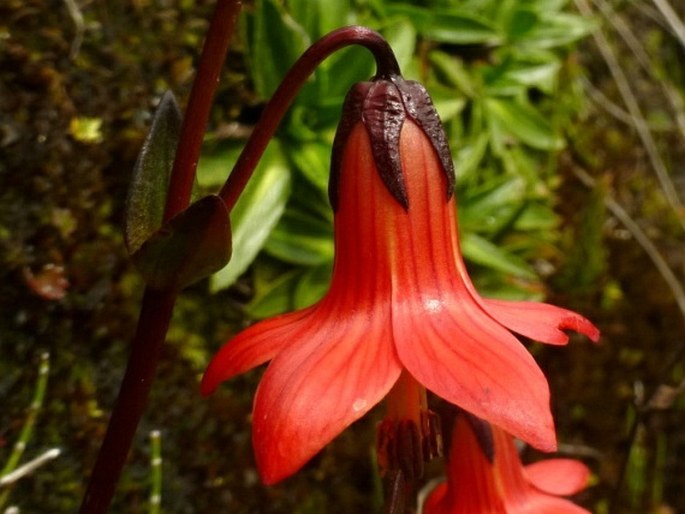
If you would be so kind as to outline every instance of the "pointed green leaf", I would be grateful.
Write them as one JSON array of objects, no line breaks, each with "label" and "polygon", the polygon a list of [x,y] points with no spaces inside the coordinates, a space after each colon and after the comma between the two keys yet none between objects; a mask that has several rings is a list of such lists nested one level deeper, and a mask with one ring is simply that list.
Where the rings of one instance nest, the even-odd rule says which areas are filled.
[{"label": "pointed green leaf", "polygon": [[312,141],[290,146],[288,154],[298,170],[302,173],[307,180],[320,191],[327,194],[328,189],[331,149],[330,145],[319,141]]},{"label": "pointed green leaf", "polygon": [[302,274],[300,270],[294,270],[283,274],[268,282],[261,283],[256,292],[255,296],[246,308],[246,312],[253,318],[260,319],[268,317],[288,311],[293,309],[293,292],[296,285]]},{"label": "pointed green leaf", "polygon": [[406,74],[415,53],[417,33],[415,27],[411,22],[405,18],[400,18],[385,27],[383,33],[394,52],[401,69]]},{"label": "pointed green leaf", "polygon": [[465,66],[462,60],[440,50],[435,50],[428,55],[431,63],[449,85],[456,87],[464,96],[471,98],[476,97],[479,86],[475,83],[474,77]]},{"label": "pointed green leaf", "polygon": [[290,67],[304,51],[310,43],[309,37],[301,26],[296,23],[279,2],[272,0],[257,0],[254,11],[254,15],[250,18],[250,57],[253,63],[250,67],[257,92],[263,98],[269,98],[273,93]]},{"label": "pointed green leaf", "polygon": [[454,8],[440,9],[431,9],[403,4],[388,5],[387,10],[389,15],[403,16],[409,18],[420,34],[427,39],[440,42],[456,44],[499,44],[502,39],[500,35],[488,20],[470,12]]},{"label": "pointed green leaf", "polygon": [[466,143],[464,147],[460,148],[457,153],[455,161],[455,170],[458,182],[464,182],[470,180],[475,175],[481,164],[485,156],[487,148],[489,137],[487,133],[481,133],[474,140]]},{"label": "pointed green leaf", "polygon": [[287,209],[278,225],[271,234],[265,245],[265,250],[271,255],[286,262],[308,266],[322,264],[333,260],[334,248],[331,223],[299,209]]},{"label": "pointed green leaf", "polygon": [[503,132],[534,148],[542,150],[557,150],[563,148],[563,141],[554,131],[551,124],[533,107],[529,104],[518,101],[514,99],[489,97],[485,101],[486,109],[493,133]]},{"label": "pointed green leaf", "polygon": [[208,276],[222,268],[229,261],[231,254],[231,234],[228,212],[224,203],[218,196],[212,195],[201,199],[173,218],[149,238],[132,256],[132,260],[141,272],[147,284],[155,289],[180,289]]},{"label": "pointed green leaf", "polygon": [[294,307],[298,309],[310,306],[317,302],[325,295],[329,288],[332,271],[332,263],[325,263],[325,264],[311,268],[304,273],[295,288],[294,295]]},{"label": "pointed green leaf", "polygon": [[[229,264],[211,278],[211,290],[215,291],[231,286],[239,276],[243,274],[262,248],[269,235],[282,216],[290,194],[291,182],[291,174],[277,142],[272,142],[267,149],[250,181],[241,195],[231,214],[233,233],[233,256]],[[227,167],[227,163],[223,162],[222,168]],[[212,161],[218,164],[218,159]]]},{"label": "pointed green leaf", "polygon": [[501,248],[486,239],[472,233],[467,233],[462,236],[461,242],[463,254],[468,260],[486,267],[523,278],[534,279],[537,277],[523,260]]},{"label": "pointed green leaf", "polygon": [[545,13],[541,15],[538,22],[524,34],[520,35],[517,41],[520,46],[526,49],[547,49],[559,47],[572,43],[581,39],[592,32],[596,25],[593,21],[579,15],[561,12],[555,13]]},{"label": "pointed green leaf", "polygon": [[125,243],[130,254],[135,253],[151,235],[158,230],[162,222],[169,182],[180,132],[182,115],[173,94],[167,91],[163,96],[155,113],[151,128],[135,164],[127,201],[124,226]]},{"label": "pointed green leaf", "polygon": [[317,39],[331,31],[344,25],[353,24],[354,11],[351,5],[351,0],[338,0],[334,1],[326,0],[289,0],[287,4],[289,9],[293,16],[306,30],[311,37]]}]

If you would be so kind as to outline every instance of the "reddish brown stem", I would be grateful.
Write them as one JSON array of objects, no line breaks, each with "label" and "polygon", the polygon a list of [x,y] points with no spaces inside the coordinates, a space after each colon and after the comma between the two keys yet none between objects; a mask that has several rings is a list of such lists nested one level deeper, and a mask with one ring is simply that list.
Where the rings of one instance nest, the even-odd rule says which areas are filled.
[{"label": "reddish brown stem", "polygon": [[389,78],[400,74],[399,66],[390,47],[380,34],[364,27],[352,26],[339,29],[325,36],[312,45],[296,62],[288,72],[264,110],[259,121],[219,194],[230,212],[243,190],[280,122],[298,92],[304,83],[322,61],[336,51],[344,47],[357,44],[366,47],[375,56],[377,67],[377,78]]},{"label": "reddish brown stem", "polygon": [[152,290],[147,288],[144,295],[137,329],[133,342],[128,364],[117,401],[110,419],[106,435],[97,458],[80,511],[81,514],[98,514],[107,512],[139,422],[144,412],[159,358],[171,317],[176,297],[173,293]]},{"label": "reddish brown stem", "polygon": [[[80,510],[80,514],[103,514],[107,512],[132,443],[133,438],[145,408],[178,293],[172,290],[160,291],[147,287],[143,297],[140,315],[125,375],[109,423],[105,437],[94,466]],[[213,14],[184,118],[170,181],[164,216],[165,222],[186,208],[189,203],[201,146],[220,72],[223,65],[241,4],[240,0],[219,0]]]},{"label": "reddish brown stem", "polygon": [[180,136],[180,143],[177,147],[169,188],[164,217],[165,222],[186,208],[189,203],[202,144],[221,70],[225,61],[236,20],[241,8],[241,0],[219,0],[213,14],[204,46],[198,66],[198,70],[185,111]]}]

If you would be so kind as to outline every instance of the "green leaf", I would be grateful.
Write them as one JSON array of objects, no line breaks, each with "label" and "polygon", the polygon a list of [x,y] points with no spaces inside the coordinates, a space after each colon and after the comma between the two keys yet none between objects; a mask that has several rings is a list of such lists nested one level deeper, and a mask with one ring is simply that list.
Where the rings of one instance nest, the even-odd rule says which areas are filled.
[{"label": "green leaf", "polygon": [[246,308],[246,312],[253,318],[257,319],[261,319],[285,312],[293,310],[293,292],[302,274],[300,270],[294,270],[283,274],[267,282],[257,281],[258,285],[255,296]]},{"label": "green leaf", "polygon": [[294,295],[294,307],[298,309],[312,305],[321,299],[327,293],[330,284],[332,269],[332,263],[326,263],[326,264],[314,267],[306,271],[299,280],[295,288]]},{"label": "green leaf", "polygon": [[248,25],[250,36],[250,56],[252,62],[250,68],[257,93],[263,98],[269,98],[273,93],[291,66],[310,44],[309,37],[301,26],[297,24],[276,0],[257,0],[255,5],[254,14]]},{"label": "green leaf", "polygon": [[269,235],[278,222],[283,213],[290,194],[291,184],[291,174],[277,143],[272,143],[267,148],[249,183],[240,197],[231,214],[233,230],[233,257],[227,265],[211,278],[211,290],[216,291],[230,286],[243,274],[262,248]]},{"label": "green leaf", "polygon": [[522,8],[526,8],[534,10],[541,13],[553,13],[562,9],[565,5],[569,3],[569,0],[518,0]]},{"label": "green leaf", "polygon": [[375,66],[373,57],[368,50],[356,46],[342,49],[328,58],[317,71],[316,78],[322,84],[317,101],[326,106],[329,102],[334,104],[339,118],[340,107],[347,92],[354,83],[367,80],[374,74]]},{"label": "green leaf", "polygon": [[301,24],[312,38],[317,39],[337,28],[346,25],[353,24],[353,20],[351,17],[353,12],[350,0],[337,0],[333,1],[327,0],[288,0],[287,5],[294,18]]},{"label": "green leaf", "polygon": [[410,65],[415,53],[417,32],[413,24],[405,18],[401,18],[384,27],[383,33],[394,52],[401,69],[405,74]]},{"label": "green leaf", "polygon": [[487,20],[472,13],[453,8],[447,9],[429,9],[403,4],[388,5],[388,15],[397,16],[403,16],[409,19],[423,37],[434,41],[455,44],[499,44],[502,39],[499,33]]},{"label": "green leaf", "polygon": [[[514,99],[489,97],[484,102],[491,128],[495,134],[502,138],[507,134],[534,148],[542,150],[557,150],[563,148],[563,141],[554,131],[550,123],[533,107],[528,104]],[[497,143],[504,146],[515,141],[498,141]]]},{"label": "green leaf", "polygon": [[520,62],[507,71],[506,76],[512,80],[522,85],[530,87],[536,87],[543,92],[550,94],[555,90],[561,63],[556,57],[550,56],[549,60],[537,63],[531,62]]},{"label": "green leaf", "polygon": [[463,254],[468,260],[486,267],[523,278],[530,279],[535,279],[536,275],[533,273],[525,262],[519,258],[507,252],[486,239],[472,233],[465,233],[461,239],[461,246]]},{"label": "green leaf", "polygon": [[225,182],[231,170],[235,164],[242,149],[243,144],[237,144],[228,146],[223,144],[204,144],[197,169],[197,177],[200,187],[207,190],[221,187]]},{"label": "green leaf", "polygon": [[479,168],[486,154],[489,138],[488,133],[482,133],[472,142],[459,149],[456,153],[455,166],[456,178],[459,183],[469,181]]},{"label": "green leaf", "polygon": [[265,245],[265,250],[271,255],[283,261],[295,264],[308,266],[317,265],[332,261],[334,252],[331,223],[326,220],[316,217],[300,209],[288,208],[277,226],[271,234]]},{"label": "green leaf", "polygon": [[561,13],[550,13],[540,15],[538,23],[523,34],[521,34],[517,41],[519,45],[527,49],[547,49],[561,47],[579,40],[591,33],[595,26],[595,24],[587,19],[578,15],[560,12]]},{"label": "green leaf", "polygon": [[169,183],[182,121],[182,115],[173,94],[167,91],[163,96],[155,113],[150,131],[144,143],[135,165],[127,199],[124,228],[125,243],[130,254],[135,253],[151,235],[159,229],[162,222]]},{"label": "green leaf", "polygon": [[231,239],[230,222],[225,204],[218,196],[211,195],[201,199],[173,218],[150,237],[144,243],[132,256],[132,260],[141,272],[147,284],[155,289],[180,289],[210,275],[221,268],[229,261],[231,254]]},{"label": "green leaf", "polygon": [[467,97],[472,98],[476,96],[478,90],[478,86],[474,81],[474,77],[465,67],[462,61],[453,56],[441,51],[437,50],[429,54],[430,62],[446,81],[447,84],[455,87],[463,94]]},{"label": "green leaf", "polygon": [[297,168],[310,183],[323,193],[327,193],[328,189],[330,163],[331,145],[316,141],[301,144],[291,145],[289,149],[289,156]]},{"label": "green leaf", "polygon": [[539,17],[537,13],[532,10],[526,9],[515,9],[507,21],[505,30],[508,41],[516,41],[521,39],[527,35],[530,31],[534,29],[539,22]]},{"label": "green leaf", "polygon": [[462,199],[459,211],[459,220],[462,227],[468,231],[477,231],[481,233],[494,231],[503,224],[509,221],[513,212],[519,210],[521,205],[524,201],[525,183],[518,177],[503,177],[489,180],[477,189],[470,189],[467,196]]}]

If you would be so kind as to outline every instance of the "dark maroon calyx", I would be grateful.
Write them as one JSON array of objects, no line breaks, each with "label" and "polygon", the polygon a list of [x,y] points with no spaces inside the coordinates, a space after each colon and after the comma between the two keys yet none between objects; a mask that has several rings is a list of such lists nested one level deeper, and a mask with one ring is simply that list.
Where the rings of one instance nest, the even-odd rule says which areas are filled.
[{"label": "dark maroon calyx", "polygon": [[376,78],[370,82],[364,82],[354,85],[348,94],[343,105],[341,121],[335,136],[333,146],[329,187],[329,196],[332,207],[336,210],[339,203],[338,190],[344,149],[353,127],[360,121],[364,124],[369,135],[374,161],[381,179],[390,193],[405,210],[409,210],[409,200],[403,176],[400,155],[400,133],[405,119],[409,118],[419,126],[431,143],[439,159],[447,181],[446,201],[450,199],[454,191],[455,179],[454,168],[445,133],[438,114],[426,90],[420,83],[413,81],[405,81],[399,74],[388,78]]}]

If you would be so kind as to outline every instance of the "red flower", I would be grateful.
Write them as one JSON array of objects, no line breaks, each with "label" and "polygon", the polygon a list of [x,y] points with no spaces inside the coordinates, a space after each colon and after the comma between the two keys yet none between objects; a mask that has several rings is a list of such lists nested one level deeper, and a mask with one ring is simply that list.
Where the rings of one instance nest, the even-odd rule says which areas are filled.
[{"label": "red flower", "polygon": [[[521,462],[513,438],[503,430],[486,424],[470,425],[465,416],[459,415],[454,429],[447,473],[447,482],[439,485],[430,493],[423,508],[424,514],[590,514],[586,510],[558,496],[575,494],[587,486],[590,471],[579,461],[568,459],[552,459],[525,466]],[[479,439],[476,432],[481,432]]]},{"label": "red flower", "polygon": [[525,348],[508,329],[535,340],[553,344],[565,344],[569,338],[559,329],[573,329],[597,340],[599,332],[588,320],[573,312],[545,304],[481,299],[472,285],[461,256],[456,222],[452,163],[439,119],[425,90],[418,84],[396,77],[357,85],[348,96],[334,146],[330,193],[335,212],[335,260],[330,289],[322,300],[311,307],[256,323],[225,345],[210,363],[202,382],[202,394],[210,394],[221,382],[271,360],[255,395],[253,439],[258,469],[265,483],[273,483],[295,472],[346,427],[366,413],[388,393],[404,368],[427,389],[464,409],[503,428],[540,449],[553,450],[556,444],[546,379]]}]

